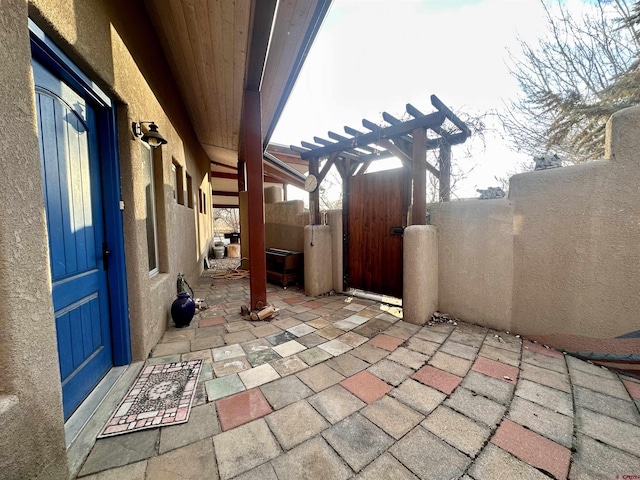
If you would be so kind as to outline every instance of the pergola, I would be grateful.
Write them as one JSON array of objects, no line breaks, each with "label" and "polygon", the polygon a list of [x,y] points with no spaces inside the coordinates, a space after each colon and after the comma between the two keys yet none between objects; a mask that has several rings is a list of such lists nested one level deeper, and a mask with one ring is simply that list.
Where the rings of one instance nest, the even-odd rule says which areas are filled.
[{"label": "pergola", "polygon": [[[406,115],[403,121],[384,111],[383,118],[387,125],[379,125],[366,119],[362,119],[362,124],[369,131],[363,132],[345,125],[346,136],[328,131],[329,140],[319,137],[314,137],[314,143],[301,141],[302,148],[292,144],[291,149],[300,153],[302,159],[309,161],[309,177],[314,176],[318,187],[332,166],[335,165],[343,180],[343,220],[346,228],[349,209],[349,189],[351,176],[364,174],[372,162],[396,156],[406,168],[410,168],[412,173],[412,224],[426,224],[426,172],[428,171],[439,179],[439,196],[441,201],[448,201],[450,197],[451,147],[465,142],[470,135],[470,131],[466,124],[458,117],[436,96],[431,95],[431,102],[436,111],[425,115],[410,104],[406,105]],[[319,187],[309,193],[311,215],[313,224],[320,224],[319,201]],[[437,168],[426,160],[426,151],[439,149],[439,160]],[[320,172],[320,161],[326,158],[326,162]]]}]

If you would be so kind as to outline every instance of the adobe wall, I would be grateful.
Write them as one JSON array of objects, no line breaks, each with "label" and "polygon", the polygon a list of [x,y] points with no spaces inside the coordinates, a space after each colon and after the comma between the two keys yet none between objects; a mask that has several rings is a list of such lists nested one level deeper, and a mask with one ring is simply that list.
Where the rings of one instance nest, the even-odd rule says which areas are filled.
[{"label": "adobe wall", "polygon": [[66,458],[61,392],[50,277],[41,169],[36,128],[35,101],[27,20],[27,3],[23,0],[8,0],[1,3],[0,28],[0,128],[0,205],[0,296],[2,303],[0,318],[0,470],[12,478],[65,478],[69,476]]},{"label": "adobe wall", "polygon": [[266,248],[277,248],[300,252],[304,252],[304,227],[310,223],[309,211],[304,209],[304,204],[302,200],[293,200],[291,201],[265,204],[265,236]]},{"label": "adobe wall", "polygon": [[513,208],[509,199],[499,200],[464,200],[429,205],[430,223],[438,228],[438,264],[439,268],[438,285],[439,294],[438,307],[441,311],[467,321],[509,331],[512,313],[513,253]]},{"label": "adobe wall", "polygon": [[[640,307],[640,250],[637,243],[640,238],[640,193],[637,180],[640,176],[640,106],[616,113],[609,122],[607,133],[607,148],[608,160],[551,170],[516,175],[511,180],[510,196],[514,206],[514,273],[513,330],[551,345],[582,353],[594,352],[615,360],[632,353],[640,361],[640,327],[637,320]],[[635,338],[615,339],[622,336],[635,336]]]}]

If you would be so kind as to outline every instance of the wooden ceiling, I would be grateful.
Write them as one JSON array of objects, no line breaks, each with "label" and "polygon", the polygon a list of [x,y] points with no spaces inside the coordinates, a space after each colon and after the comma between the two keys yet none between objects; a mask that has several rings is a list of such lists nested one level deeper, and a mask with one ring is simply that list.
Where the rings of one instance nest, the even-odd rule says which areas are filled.
[{"label": "wooden ceiling", "polygon": [[[237,153],[239,145],[243,91],[249,53],[252,10],[258,0],[145,0],[145,4],[200,143],[212,161],[232,167],[237,166]],[[262,119],[263,137],[270,136],[311,42],[330,4],[330,0],[279,0],[262,80]],[[221,167],[218,171],[228,171]]]}]

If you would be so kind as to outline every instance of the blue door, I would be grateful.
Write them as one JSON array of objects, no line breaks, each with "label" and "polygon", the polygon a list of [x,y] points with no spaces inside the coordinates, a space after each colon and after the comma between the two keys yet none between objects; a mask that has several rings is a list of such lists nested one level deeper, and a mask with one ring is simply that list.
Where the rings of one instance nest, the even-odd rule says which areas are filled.
[{"label": "blue door", "polygon": [[96,116],[91,104],[34,59],[33,67],[36,90],[38,129],[50,254],[50,265],[63,399],[64,415],[66,420],[113,365],[107,277],[107,264],[104,222]]}]

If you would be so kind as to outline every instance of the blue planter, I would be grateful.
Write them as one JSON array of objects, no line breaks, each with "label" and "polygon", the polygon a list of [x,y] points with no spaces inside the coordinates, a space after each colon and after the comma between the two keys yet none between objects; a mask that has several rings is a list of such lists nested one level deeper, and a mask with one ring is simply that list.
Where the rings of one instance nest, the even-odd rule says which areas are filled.
[{"label": "blue planter", "polygon": [[171,316],[177,328],[181,328],[188,327],[195,313],[196,305],[188,292],[180,292],[172,304],[171,309]]}]

